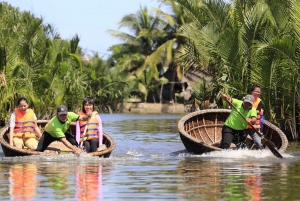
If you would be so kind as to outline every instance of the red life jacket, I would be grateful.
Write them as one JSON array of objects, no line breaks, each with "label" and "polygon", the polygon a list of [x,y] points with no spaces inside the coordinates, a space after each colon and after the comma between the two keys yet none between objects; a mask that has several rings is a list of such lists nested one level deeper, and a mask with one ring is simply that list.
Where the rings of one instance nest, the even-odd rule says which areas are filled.
[{"label": "red life jacket", "polygon": [[[254,125],[253,124],[254,128],[255,128],[259,130],[261,127],[262,117],[263,113],[263,109],[261,109],[258,114],[256,118],[257,118],[257,119]],[[258,97],[257,100],[253,102],[252,108],[253,106],[253,108],[257,108],[259,104],[261,101],[260,97],[259,99]],[[249,124],[246,129],[253,129]]]},{"label": "red life jacket", "polygon": [[[87,123],[87,129],[86,131],[85,138],[86,136],[88,141],[89,140],[96,138],[100,138],[98,136],[98,128],[100,123],[98,119],[97,120],[95,113],[90,119],[88,123],[88,125],[87,122],[88,121],[79,121],[80,129],[80,139],[82,138],[84,133],[85,127],[86,125]],[[79,112],[80,115],[86,115],[83,111]]]},{"label": "red life jacket", "polygon": [[17,137],[22,138],[22,137],[27,138],[34,138],[36,137],[34,131],[35,131],[36,121],[34,117],[34,113],[32,109],[28,109],[27,113],[25,114],[23,114],[17,107],[15,110],[16,117],[15,118],[15,122],[14,133],[13,137]]}]

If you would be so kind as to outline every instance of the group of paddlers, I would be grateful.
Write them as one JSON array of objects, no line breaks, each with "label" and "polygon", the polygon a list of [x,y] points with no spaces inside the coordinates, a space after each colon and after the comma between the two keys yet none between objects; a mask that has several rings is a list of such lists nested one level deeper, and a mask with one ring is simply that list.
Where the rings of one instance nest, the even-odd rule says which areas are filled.
[{"label": "group of paddlers", "polygon": [[[90,97],[85,98],[83,101],[81,110],[78,114],[68,111],[68,108],[64,105],[60,105],[57,107],[56,116],[49,120],[44,129],[43,134],[37,124],[37,118],[33,110],[28,107],[28,100],[22,96],[18,101],[17,106],[11,116],[9,123],[9,141],[10,145],[20,148],[28,148],[32,150],[43,152],[53,141],[61,141],[64,145],[72,150],[74,154],[79,154],[84,150],[87,152],[94,152],[101,149],[102,150],[104,145],[102,145],[103,138],[102,127],[102,121],[94,106],[94,99]],[[68,132],[71,122],[76,122],[76,132],[74,136]]]},{"label": "group of paddlers", "polygon": [[250,135],[254,141],[254,146],[255,144],[257,150],[262,148],[261,137],[257,132],[262,132],[263,124],[264,120],[263,115],[263,108],[261,100],[259,97],[261,93],[261,89],[259,85],[255,84],[250,89],[251,94],[246,95],[243,100],[239,100],[232,98],[225,94],[222,94],[222,98],[232,104],[232,110],[229,116],[226,120],[222,129],[222,138],[220,148],[225,149],[229,149],[232,142],[239,148],[246,148],[246,141],[247,135]]}]

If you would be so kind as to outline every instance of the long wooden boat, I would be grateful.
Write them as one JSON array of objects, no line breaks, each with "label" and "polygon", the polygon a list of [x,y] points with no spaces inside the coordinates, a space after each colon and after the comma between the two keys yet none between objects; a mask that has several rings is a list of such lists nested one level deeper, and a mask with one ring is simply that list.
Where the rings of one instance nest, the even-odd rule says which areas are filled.
[{"label": "long wooden boat", "polygon": [[[50,144],[47,149],[43,152],[32,151],[32,150],[25,148],[24,149],[18,148],[9,144],[8,137],[9,132],[8,131],[8,127],[6,126],[0,130],[0,142],[4,155],[8,157],[18,156],[39,155],[48,155],[61,154],[72,153],[72,151],[59,141],[56,141]],[[115,141],[107,134],[103,132],[103,144],[106,146],[103,146],[103,150],[94,152],[87,153],[91,156],[97,156],[107,158],[111,155],[112,151],[115,149],[116,145]],[[38,120],[37,123],[43,133],[44,128],[48,121],[46,120]],[[76,128],[75,122],[70,125],[69,131],[71,134],[75,134]]]},{"label": "long wooden boat", "polygon": [[[202,154],[207,152],[216,151],[220,151],[219,145],[222,137],[222,128],[226,119],[229,115],[231,111],[230,109],[207,109],[190,113],[181,118],[178,123],[178,128],[181,139],[187,151],[196,154]],[[263,131],[264,136],[275,144],[276,148],[281,152],[285,151],[288,145],[288,141],[286,135],[277,127],[268,121],[265,120]],[[249,149],[253,149],[253,140],[249,137],[247,140],[247,146]]]}]

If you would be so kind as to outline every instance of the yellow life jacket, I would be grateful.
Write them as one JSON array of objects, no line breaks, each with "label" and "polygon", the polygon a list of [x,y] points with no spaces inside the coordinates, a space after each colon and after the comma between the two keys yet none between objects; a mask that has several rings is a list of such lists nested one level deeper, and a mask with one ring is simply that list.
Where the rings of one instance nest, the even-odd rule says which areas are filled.
[{"label": "yellow life jacket", "polygon": [[23,114],[17,107],[15,110],[16,117],[15,120],[14,134],[13,137],[26,138],[34,138],[36,137],[34,132],[35,130],[36,122],[34,117],[34,113],[32,109],[28,109],[27,113],[25,114]]},{"label": "yellow life jacket", "polygon": [[[87,122],[88,121],[79,121],[80,129],[80,139],[82,139],[84,132],[86,124],[87,125],[87,129],[86,131],[85,138],[86,136],[88,141],[89,140],[96,138],[100,138],[98,136],[98,128],[100,123],[98,119],[97,120],[96,116],[94,112],[93,114],[88,123],[88,125]],[[78,113],[81,115],[87,115],[81,111],[81,112]]]},{"label": "yellow life jacket", "polygon": [[[253,124],[254,128],[258,129],[258,131],[261,127],[262,117],[263,113],[263,109],[261,109],[257,115],[255,124]],[[258,97],[257,100],[253,102],[253,103],[252,107],[255,108],[257,108],[259,104],[261,101],[260,97],[259,99]],[[246,129],[253,129],[249,124]]]}]

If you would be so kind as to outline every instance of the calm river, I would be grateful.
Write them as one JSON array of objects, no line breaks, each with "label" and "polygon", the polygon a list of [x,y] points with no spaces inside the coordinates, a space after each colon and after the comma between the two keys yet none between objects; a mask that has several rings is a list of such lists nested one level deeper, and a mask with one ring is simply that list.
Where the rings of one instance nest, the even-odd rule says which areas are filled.
[{"label": "calm river", "polygon": [[178,200],[182,201],[193,200],[203,201],[216,200],[290,200],[300,200],[300,148],[298,144],[292,144],[283,155],[284,159],[277,159],[268,151],[249,151],[245,150],[235,151],[225,151],[198,156],[185,153],[177,129],[177,122],[184,114],[164,114],[160,115],[132,114],[102,114],[104,130],[116,141],[117,146],[109,159],[100,158],[83,155],[78,157],[72,154],[61,156],[4,157],[2,152],[0,163],[0,200],[78,200],[86,200],[90,201],[97,200]]}]

